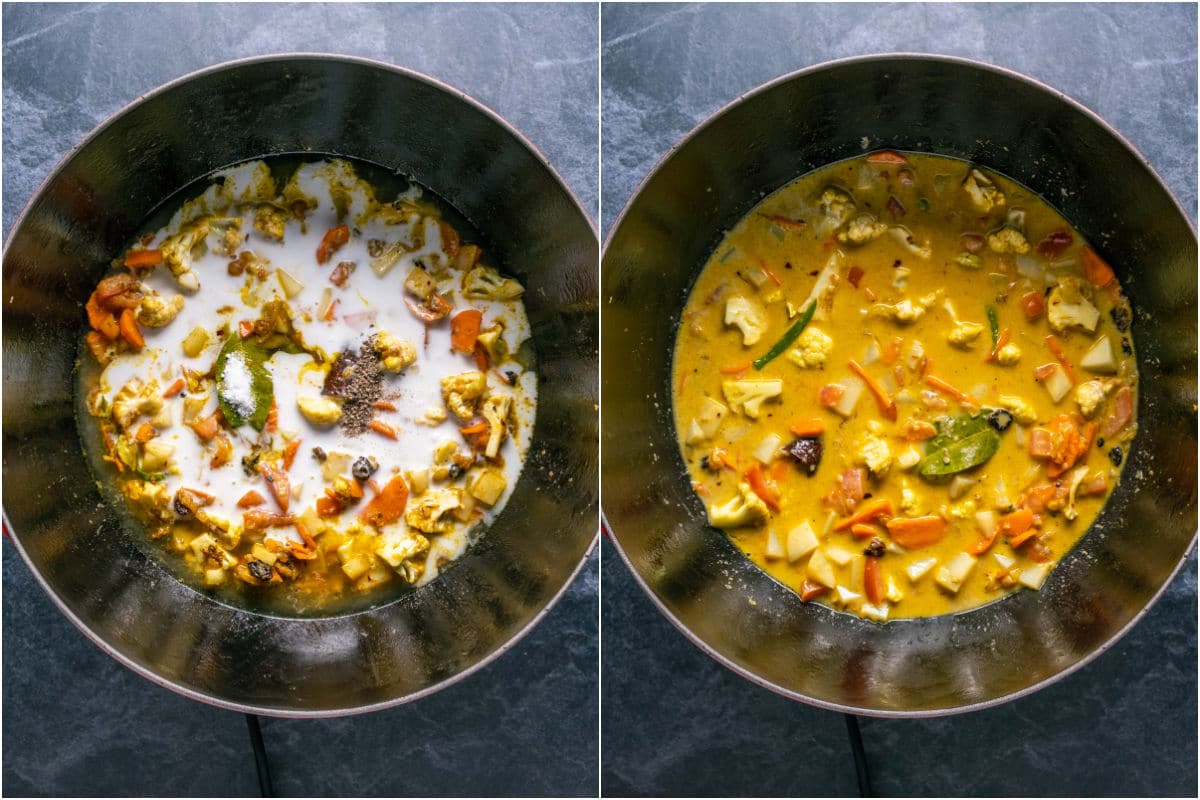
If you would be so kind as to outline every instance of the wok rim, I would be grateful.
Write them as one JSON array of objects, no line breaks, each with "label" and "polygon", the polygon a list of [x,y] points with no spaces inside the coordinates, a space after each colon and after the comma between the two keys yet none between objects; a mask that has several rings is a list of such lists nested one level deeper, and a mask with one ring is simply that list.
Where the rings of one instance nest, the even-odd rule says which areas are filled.
[{"label": "wok rim", "polygon": [[[597,546],[599,539],[599,525],[582,555],[563,583],[538,612],[498,647],[464,669],[417,691],[374,703],[348,707],[307,710],[254,705],[229,701],[215,695],[190,688],[167,678],[130,658],[109,644],[78,618],[48,584],[25,550],[0,500],[0,518],[3,522],[5,536],[14,547],[36,581],[58,609],[86,638],[119,663],[145,679],[176,694],[222,709],[265,717],[306,719],[343,717],[379,711],[407,704],[450,687],[489,665],[517,644],[543,620],[575,582]],[[147,102],[191,81],[221,72],[261,63],[296,61],[338,62],[387,71],[428,85],[452,96],[488,118],[528,150],[548,172],[586,222],[593,236],[599,244],[598,224],[587,211],[574,191],[553,166],[542,151],[514,126],[488,106],[465,92],[422,72],[372,58],[324,52],[294,51],[251,56],[226,61],[193,70],[139,95],[110,114],[80,139],[59,159],[30,196],[14,219],[4,241],[3,256],[6,261],[11,244],[33,207],[73,159],[118,120]]]},{"label": "wok rim", "polygon": [[[826,710],[858,716],[892,719],[909,719],[947,717],[996,707],[1025,697],[1054,684],[1086,666],[1115,645],[1145,616],[1174,582],[1183,566],[1196,548],[1198,527],[1172,571],[1141,609],[1105,642],[1072,664],[1019,690],[978,702],[935,709],[870,709],[828,701],[784,688],[721,654],[673,614],[645,580],[621,545],[619,539],[604,510],[603,473],[601,474],[600,521],[606,536],[637,583],[661,614],[699,650],[727,669],[757,685],[783,697]],[[1060,90],[1024,73],[971,58],[931,53],[896,52],[858,55],[825,61],[781,75],[740,94],[708,115],[671,146],[638,183],[607,231],[601,253],[601,287],[603,291],[604,261],[616,233],[645,189],[677,154],[721,118],[745,102],[786,83],[820,71],[858,64],[903,61],[923,61],[982,70],[1021,83],[1049,95],[1092,121],[1130,153],[1171,201],[1196,240],[1197,226],[1186,212],[1173,192],[1140,151],[1125,137],[1097,113]],[[601,318],[601,353],[603,349],[603,322]]]}]

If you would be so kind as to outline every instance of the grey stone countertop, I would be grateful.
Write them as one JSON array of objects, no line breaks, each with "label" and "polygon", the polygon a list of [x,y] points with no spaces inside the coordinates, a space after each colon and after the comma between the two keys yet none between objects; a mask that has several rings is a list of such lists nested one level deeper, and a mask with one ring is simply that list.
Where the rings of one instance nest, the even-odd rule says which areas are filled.
[{"label": "grey stone countertop", "polygon": [[[3,8],[3,222],[5,233],[39,184],[68,149],[111,113],[158,85],[196,69],[238,57],[285,51],[322,51],[369,57],[416,69],[461,89],[505,117],[541,150],[595,218],[598,200],[597,107],[597,14],[594,6],[484,5],[375,5],[175,4],[9,5]],[[594,552],[583,572],[547,617],[515,647],[482,671],[420,702],[373,714],[332,720],[263,719],[262,729],[277,793],[291,795],[593,795],[597,792],[597,556]],[[187,700],[136,676],[100,651],[59,614],[7,540],[3,546],[3,785],[5,795],[255,795],[259,792],[247,727],[241,715]]]},{"label": "grey stone countertop", "polygon": [[[1107,119],[1143,153],[1193,217],[1196,206],[1197,54],[1196,5],[795,4],[605,5],[602,14],[602,216],[605,235],[637,185],[674,143],[716,109],[770,79],[833,58],[895,51],[939,53],[976,58],[1026,73],[1067,93]],[[1194,552],[1158,603],[1125,638],[1088,666],[1047,689],[998,708],[962,716],[923,720],[862,719],[861,729],[874,790],[882,796],[1188,795],[1197,793],[1197,566]],[[703,655],[657,612],[606,539],[602,544],[602,790],[605,795],[853,795],[858,789],[844,721],[839,715],[784,699],[746,681]]]}]

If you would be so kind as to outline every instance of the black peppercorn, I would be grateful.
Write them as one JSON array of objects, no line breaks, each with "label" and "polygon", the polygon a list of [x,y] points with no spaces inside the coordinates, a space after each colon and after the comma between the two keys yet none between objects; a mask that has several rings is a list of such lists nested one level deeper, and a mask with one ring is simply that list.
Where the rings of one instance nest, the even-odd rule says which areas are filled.
[{"label": "black peppercorn", "polygon": [[886,548],[882,540],[874,537],[864,551],[865,555],[878,558],[883,556],[886,552]]},{"label": "black peppercorn", "polygon": [[1114,466],[1118,467],[1121,465],[1123,458],[1123,452],[1121,446],[1115,446],[1110,449],[1108,454],[1110,460]]},{"label": "black peppercorn", "polygon": [[367,481],[378,468],[377,462],[373,457],[363,456],[354,461],[352,467],[352,473],[355,478],[361,481]]}]

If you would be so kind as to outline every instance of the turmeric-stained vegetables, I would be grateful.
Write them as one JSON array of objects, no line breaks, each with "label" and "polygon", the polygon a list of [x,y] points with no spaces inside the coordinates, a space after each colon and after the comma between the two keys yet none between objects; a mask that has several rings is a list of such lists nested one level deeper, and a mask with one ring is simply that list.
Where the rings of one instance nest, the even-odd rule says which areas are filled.
[{"label": "turmeric-stained vegetables", "polygon": [[768,363],[784,353],[791,344],[798,338],[814,316],[816,308],[816,300],[813,300],[805,310],[801,313],[800,317],[764,355],[753,362],[753,367],[757,370],[761,370]]},{"label": "turmeric-stained vegetables", "polygon": [[409,493],[408,487],[402,476],[396,474],[364,508],[359,515],[360,520],[377,528],[381,528],[398,520],[404,511]]}]

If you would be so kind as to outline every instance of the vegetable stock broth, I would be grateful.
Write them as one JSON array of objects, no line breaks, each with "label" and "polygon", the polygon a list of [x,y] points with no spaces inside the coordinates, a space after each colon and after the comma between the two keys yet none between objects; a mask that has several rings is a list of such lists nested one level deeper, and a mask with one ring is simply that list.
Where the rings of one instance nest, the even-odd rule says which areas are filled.
[{"label": "vegetable stock broth", "polygon": [[723,238],[698,277],[682,315],[674,352],[673,389],[676,430],[691,480],[710,517],[753,562],[802,596],[878,621],[967,610],[1022,588],[1038,590],[1058,561],[1090,527],[1118,481],[1135,428],[1137,377],[1128,304],[1109,266],[1060,215],[1032,192],[1003,176],[945,156],[881,151],[821,168],[769,195]]},{"label": "vegetable stock broth", "polygon": [[409,180],[363,162],[280,157],[230,168],[184,191],[155,214],[90,298],[79,371],[81,432],[102,488],[137,519],[152,552],[161,554],[183,579],[231,603],[288,614],[337,613],[379,603],[429,581],[462,553],[500,512],[516,484],[532,435],[538,388],[521,285],[494,268],[462,218]]}]

